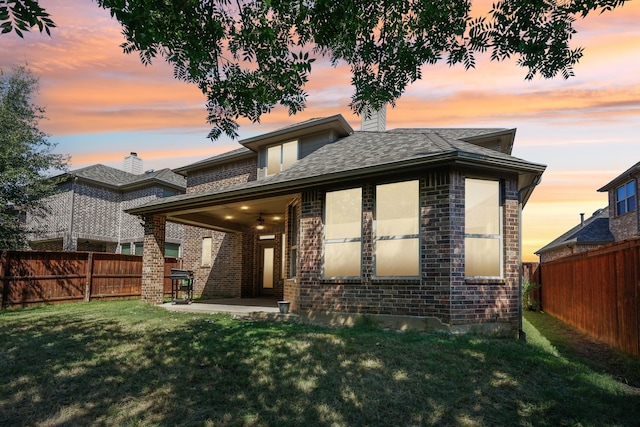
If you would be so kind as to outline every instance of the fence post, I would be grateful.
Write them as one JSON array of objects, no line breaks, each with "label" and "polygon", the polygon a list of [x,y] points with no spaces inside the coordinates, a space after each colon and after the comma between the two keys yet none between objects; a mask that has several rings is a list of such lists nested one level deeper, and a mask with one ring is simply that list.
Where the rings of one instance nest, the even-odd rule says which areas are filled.
[{"label": "fence post", "polygon": [[0,257],[0,278],[2,287],[1,300],[1,307],[5,308],[9,306],[8,295],[9,297],[9,282],[6,277],[7,271],[7,263],[8,261],[7,250],[2,250]]},{"label": "fence post", "polygon": [[91,299],[92,282],[93,270],[93,252],[88,252],[87,263],[86,279],[85,294],[84,301],[88,303]]}]

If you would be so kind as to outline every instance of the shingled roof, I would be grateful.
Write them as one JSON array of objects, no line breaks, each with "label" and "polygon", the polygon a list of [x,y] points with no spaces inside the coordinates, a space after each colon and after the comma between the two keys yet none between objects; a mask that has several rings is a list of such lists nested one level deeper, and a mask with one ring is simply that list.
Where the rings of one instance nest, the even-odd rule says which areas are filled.
[{"label": "shingled roof", "polygon": [[245,147],[241,147],[215,156],[213,156],[188,165],[173,169],[174,172],[185,176],[188,172],[203,168],[210,167],[211,165],[224,163],[237,160],[244,157],[248,158],[258,156],[255,152]]},{"label": "shingled roof", "polygon": [[[453,132],[436,132],[418,129],[411,132],[407,130],[378,132],[356,132],[333,143],[327,144],[298,161],[282,172],[263,179],[230,186],[224,188],[175,196],[146,204],[132,210],[138,213],[162,210],[163,206],[178,205],[199,199],[211,202],[239,196],[244,197],[254,195],[265,196],[271,191],[296,191],[314,185],[319,185],[379,174],[387,174],[410,168],[423,168],[427,166],[457,162],[482,167],[490,167],[510,170],[530,177],[529,181],[533,183],[544,170],[545,166],[525,161],[504,153],[450,137]],[[488,129],[486,133],[494,133],[498,131],[511,132],[510,130]],[[467,130],[474,135],[481,135],[481,130]]]},{"label": "shingled roof", "polygon": [[614,237],[609,228],[609,209],[606,207],[596,211],[587,219],[582,223],[577,225],[542,248],[535,252],[537,256],[561,247],[571,245],[583,245],[604,244],[614,242]]},{"label": "shingled roof", "polygon": [[633,177],[640,174],[640,162],[638,162],[604,186],[597,190],[599,192],[605,192],[612,188],[616,187],[623,184],[629,180]]},{"label": "shingled roof", "polygon": [[152,171],[137,175],[125,171],[100,164],[97,164],[66,173],[64,174],[111,188],[124,189],[157,183],[182,190],[186,189],[186,179],[167,168],[156,171]]}]

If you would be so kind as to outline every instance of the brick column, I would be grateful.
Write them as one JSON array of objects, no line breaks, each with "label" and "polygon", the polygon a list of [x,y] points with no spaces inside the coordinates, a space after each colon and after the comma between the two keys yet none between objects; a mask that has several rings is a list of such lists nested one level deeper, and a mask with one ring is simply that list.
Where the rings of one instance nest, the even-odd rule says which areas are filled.
[{"label": "brick column", "polygon": [[142,301],[161,305],[163,297],[164,273],[164,249],[166,222],[165,217],[151,215],[144,218],[144,231],[142,281]]}]

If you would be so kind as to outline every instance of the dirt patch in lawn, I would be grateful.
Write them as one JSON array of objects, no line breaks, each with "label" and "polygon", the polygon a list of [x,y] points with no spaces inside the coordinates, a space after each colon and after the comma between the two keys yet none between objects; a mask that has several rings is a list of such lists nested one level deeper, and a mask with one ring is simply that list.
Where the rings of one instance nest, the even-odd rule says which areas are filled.
[{"label": "dirt patch in lawn", "polygon": [[640,395],[640,358],[620,351],[603,342],[599,341],[580,331],[545,313],[529,311],[525,313],[525,318],[548,339],[553,346],[565,357],[578,359],[596,371],[608,374],[617,380],[633,389]]}]

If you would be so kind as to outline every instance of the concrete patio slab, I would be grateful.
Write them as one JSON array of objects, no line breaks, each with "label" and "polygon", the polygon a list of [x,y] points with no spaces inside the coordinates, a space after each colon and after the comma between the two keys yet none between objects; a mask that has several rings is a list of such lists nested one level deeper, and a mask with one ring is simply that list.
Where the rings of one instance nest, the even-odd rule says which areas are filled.
[{"label": "concrete patio slab", "polygon": [[279,314],[278,300],[274,298],[230,298],[226,299],[199,300],[194,301],[190,304],[183,304],[165,303],[161,306],[168,310],[179,312],[207,314],[205,313],[227,313],[233,315],[244,316],[255,315],[259,313],[268,313]]}]

